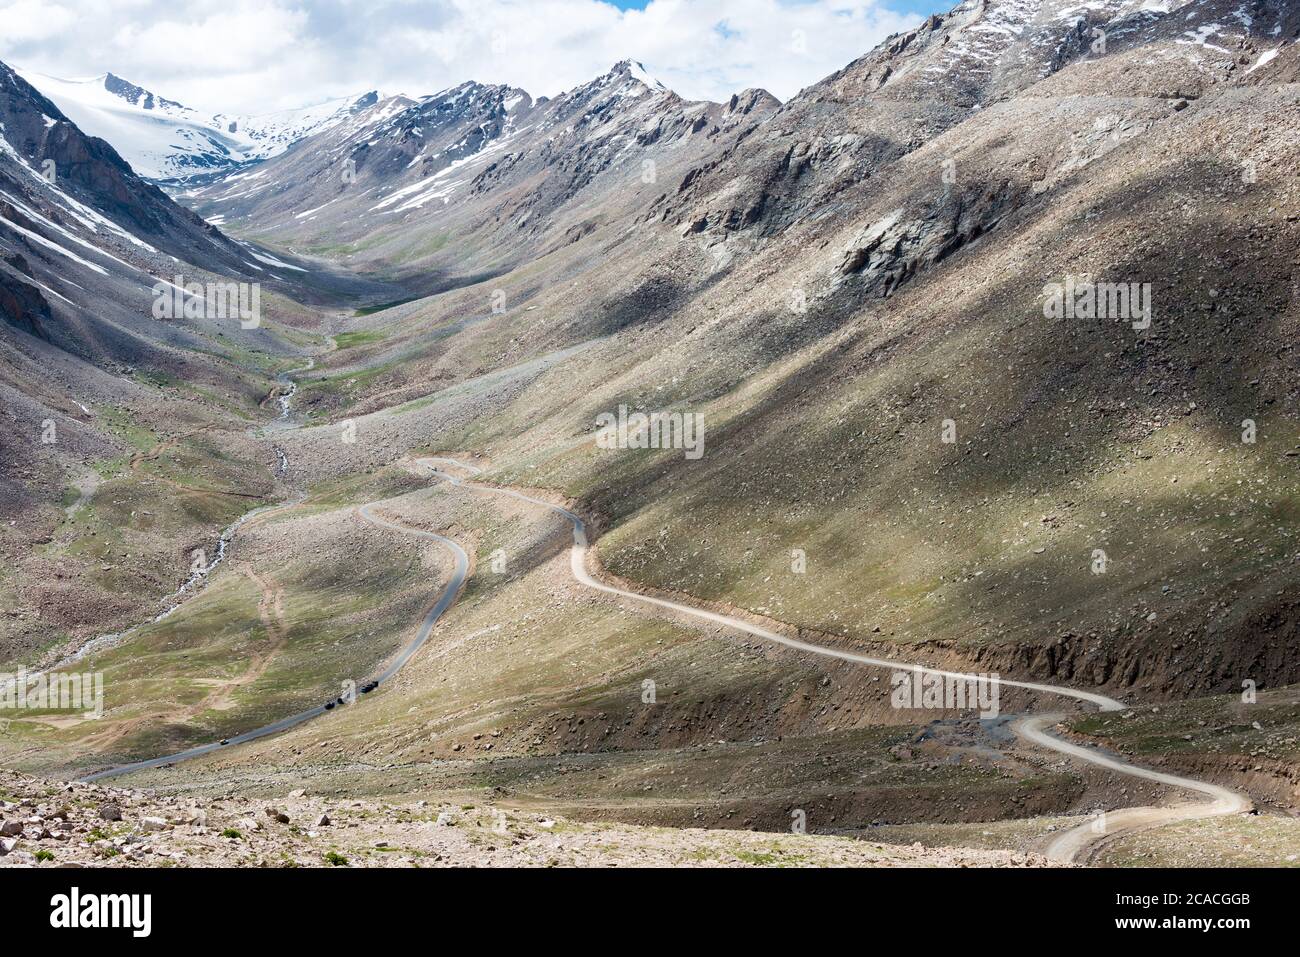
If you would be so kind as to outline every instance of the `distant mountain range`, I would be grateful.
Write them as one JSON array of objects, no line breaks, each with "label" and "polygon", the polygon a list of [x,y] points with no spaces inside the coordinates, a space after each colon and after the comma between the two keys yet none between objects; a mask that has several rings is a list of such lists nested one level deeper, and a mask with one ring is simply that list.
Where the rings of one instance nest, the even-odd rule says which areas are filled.
[{"label": "distant mountain range", "polygon": [[186,183],[217,175],[277,155],[305,137],[329,128],[382,99],[378,91],[326,100],[311,106],[256,115],[205,114],[143,88],[110,72],[90,79],[62,79],[19,69],[18,74],[44,95],[86,133],[109,141],[139,176],[161,184]]},{"label": "distant mountain range", "polygon": [[486,229],[502,238],[487,244],[497,265],[520,262],[547,244],[580,240],[604,224],[641,218],[657,202],[663,202],[690,173],[733,149],[782,104],[764,90],[745,90],[723,103],[685,100],[649,74],[640,63],[625,59],[597,78],[553,97],[534,97],[515,87],[469,82],[414,102],[401,98],[386,98],[303,140],[257,167],[213,180],[184,193],[184,202],[214,223],[256,227],[259,235],[310,255],[343,244],[355,247],[354,267],[384,261],[416,265],[428,254],[437,252],[445,235]]},{"label": "distant mountain range", "polygon": [[[15,730],[0,746],[29,764],[72,772],[211,740],[324,701],[323,684],[387,658],[426,603],[428,565],[357,523],[354,505],[400,493],[403,513],[489,553],[510,549],[511,574],[480,577],[460,605],[464,633],[387,688],[386,712],[332,708],[329,734],[229,749],[209,770],[240,785],[280,767],[343,785],[339,761],[362,757],[375,774],[494,761],[491,779],[559,804],[669,824],[789,828],[791,808],[817,808],[817,826],[1075,813],[1102,791],[1033,760],[984,765],[1005,737],[991,725],[901,716],[879,672],[626,621],[555,590],[556,526],[423,492],[415,456],[469,454],[490,468],[481,485],[536,488],[592,518],[594,560],[623,582],[768,622],[822,645],[1100,691],[1135,707],[1083,730],[1149,750],[1155,764],[1250,786],[1295,811],[1295,688],[1300,679],[1300,356],[1299,3],[1267,0],[969,0],[885,42],[787,101],[750,89],[719,103],[685,100],[629,60],[554,98],[475,81],[420,99],[372,93],[275,119],[204,116],[110,75],[43,94],[0,63],[0,607],[0,656],[19,663],[143,619],[147,596],[169,594],[188,576],[192,554],[255,505],[304,500],[297,528],[266,522],[238,560],[275,569],[274,586],[226,565],[228,588],[121,647],[111,666],[120,737],[73,726]],[[599,448],[592,427],[621,408],[707,419],[707,451]],[[265,314],[258,329],[215,315],[154,317],[158,282],[256,283]],[[1048,308],[1061,289],[1145,287],[1145,323],[1123,298],[1065,319]],[[1282,757],[1263,756],[1240,707],[1255,684],[1275,701],[1261,712]],[[212,675],[244,675],[254,647],[269,665],[212,704]],[[689,790],[641,789],[667,766]],[[284,587],[293,640],[271,635]],[[639,694],[647,674],[664,690],[651,710]]]},{"label": "distant mountain range", "polygon": [[[305,107],[261,114],[203,113],[111,73],[85,79],[64,79],[15,68],[14,72],[52,102],[86,134],[107,140],[141,178],[173,189],[206,185],[283,153],[301,141],[347,124],[352,131],[415,110],[402,120],[421,117],[447,126],[479,109],[496,94],[503,116],[534,107],[533,98],[521,90],[471,82],[417,100],[401,95],[386,95],[377,91],[329,99]],[[621,83],[617,96],[675,95],[639,63],[631,60],[618,64],[601,83],[617,78]],[[496,130],[487,123],[430,159],[430,150],[423,151],[420,174],[427,173],[430,162],[444,156],[448,165],[471,156],[512,127],[508,121]],[[570,99],[586,87],[565,95]]]}]

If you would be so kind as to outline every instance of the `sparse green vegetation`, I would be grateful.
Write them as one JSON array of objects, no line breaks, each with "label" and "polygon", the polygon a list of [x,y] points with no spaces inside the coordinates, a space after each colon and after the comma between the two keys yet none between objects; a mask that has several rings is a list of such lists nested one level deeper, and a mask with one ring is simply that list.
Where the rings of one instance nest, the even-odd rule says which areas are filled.
[{"label": "sparse green vegetation", "polygon": [[360,330],[352,332],[342,333],[335,336],[338,348],[342,350],[381,341],[386,338],[387,333],[375,330]]}]

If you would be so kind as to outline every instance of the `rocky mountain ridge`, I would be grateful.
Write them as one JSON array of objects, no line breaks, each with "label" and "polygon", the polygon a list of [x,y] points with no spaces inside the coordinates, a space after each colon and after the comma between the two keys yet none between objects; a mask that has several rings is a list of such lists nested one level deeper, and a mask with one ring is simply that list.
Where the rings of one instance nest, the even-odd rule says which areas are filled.
[{"label": "rocky mountain ridge", "polygon": [[780,105],[763,91],[747,91],[722,104],[686,101],[647,75],[639,64],[624,60],[603,76],[556,97],[533,100],[524,90],[469,82],[399,110],[385,103],[293,148],[250,173],[215,183],[184,197],[193,207],[234,226],[256,223],[260,234],[295,249],[357,248],[356,266],[385,257],[414,266],[435,263],[445,235],[478,233],[474,246],[486,244],[489,234],[501,238],[487,260],[505,257],[516,262],[556,242],[569,242],[645,206],[677,180],[688,165],[727,147]]},{"label": "rocky mountain ridge", "polygon": [[326,100],[311,106],[259,114],[206,114],[156,94],[111,73],[84,80],[68,80],[22,70],[20,74],[88,134],[108,140],[143,179],[177,188],[229,173],[281,153],[297,141],[331,127],[386,97],[376,91]]}]

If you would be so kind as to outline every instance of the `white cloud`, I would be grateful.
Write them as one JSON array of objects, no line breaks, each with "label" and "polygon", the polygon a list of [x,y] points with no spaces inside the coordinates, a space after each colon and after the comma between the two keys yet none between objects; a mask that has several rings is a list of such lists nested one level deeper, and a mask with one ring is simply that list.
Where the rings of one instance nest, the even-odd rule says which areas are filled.
[{"label": "white cloud", "polygon": [[720,100],[745,87],[762,86],[783,100],[869,50],[884,37],[913,25],[920,18],[891,11],[888,0],[652,0],[644,10],[621,11],[601,0],[65,0],[62,6],[35,0],[0,1],[0,58],[31,70],[66,77],[110,72],[203,111],[266,112],[374,88],[419,96],[471,79],[517,85],[536,95],[552,95],[602,74],[618,59],[634,58],[683,96]]},{"label": "white cloud", "polygon": [[[293,57],[295,44],[302,41],[307,19],[302,13],[245,0],[186,20],[130,21],[120,27],[107,45],[114,59],[145,60],[152,71],[197,72],[213,77],[235,76],[261,72],[280,58]],[[132,79],[124,70],[111,71]]]},{"label": "white cloud", "polygon": [[0,4],[0,45],[10,45],[34,42],[53,41],[57,43],[60,37],[76,20],[76,15],[68,8],[60,4],[46,3],[41,0],[18,0],[12,3]]}]

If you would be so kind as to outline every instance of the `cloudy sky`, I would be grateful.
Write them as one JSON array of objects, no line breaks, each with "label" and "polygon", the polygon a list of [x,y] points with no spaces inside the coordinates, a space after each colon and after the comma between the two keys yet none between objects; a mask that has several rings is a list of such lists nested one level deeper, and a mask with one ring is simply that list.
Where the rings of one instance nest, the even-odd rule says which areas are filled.
[{"label": "cloudy sky", "polygon": [[551,95],[602,74],[621,58],[639,59],[659,79],[686,97],[723,99],[739,89],[760,85],[783,99],[864,53],[889,34],[911,27],[929,13],[950,8],[957,0],[0,0],[0,59],[22,68],[65,78],[87,77],[109,72],[200,110],[255,113],[293,107],[372,89],[420,96],[469,80],[516,84],[535,95]]}]

